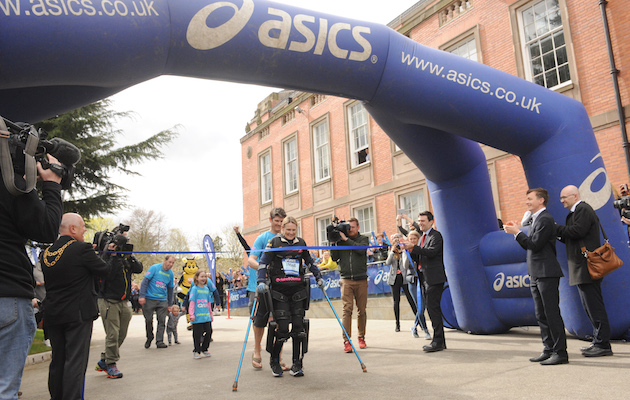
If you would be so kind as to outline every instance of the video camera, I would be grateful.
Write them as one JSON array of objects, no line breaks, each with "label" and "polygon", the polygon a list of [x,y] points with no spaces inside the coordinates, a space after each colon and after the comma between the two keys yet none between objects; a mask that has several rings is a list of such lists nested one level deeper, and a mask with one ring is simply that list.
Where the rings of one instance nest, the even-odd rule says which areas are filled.
[{"label": "video camera", "polygon": [[625,196],[618,199],[620,200],[615,200],[613,203],[614,207],[620,210],[621,210],[621,216],[625,217],[626,218],[630,218],[630,196]]},{"label": "video camera", "polygon": [[93,243],[96,251],[102,252],[106,251],[110,243],[114,243],[117,247],[117,250],[125,252],[133,252],[133,244],[128,243],[129,238],[123,234],[129,231],[130,226],[122,223],[111,231],[104,231],[96,232],[94,236]]},{"label": "video camera", "polygon": [[[76,146],[60,138],[53,138],[47,141],[48,133],[42,129],[37,129],[32,125],[20,122],[14,123],[0,116],[0,136],[0,140],[8,137],[8,152],[11,158],[15,175],[22,176],[28,172],[26,157],[33,157],[36,162],[40,162],[44,169],[49,169],[62,178],[61,183],[62,189],[66,190],[70,188],[74,178],[75,164],[81,159],[81,152]],[[46,154],[50,154],[60,161],[61,166],[49,163]],[[1,157],[5,157],[5,148]],[[6,131],[1,129],[6,126]],[[7,146],[3,142],[2,147]],[[3,160],[3,169],[5,164]]]},{"label": "video camera", "polygon": [[350,227],[350,224],[345,221],[341,220],[341,222],[336,215],[333,219],[331,224],[326,227],[327,240],[331,243],[338,243],[341,239],[340,232],[343,232],[347,238]]}]

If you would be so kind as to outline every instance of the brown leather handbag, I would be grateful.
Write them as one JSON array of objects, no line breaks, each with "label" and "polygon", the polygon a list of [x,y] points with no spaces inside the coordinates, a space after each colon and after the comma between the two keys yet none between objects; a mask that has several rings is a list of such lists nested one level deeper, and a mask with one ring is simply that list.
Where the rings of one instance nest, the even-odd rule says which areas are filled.
[{"label": "brown leather handbag", "polygon": [[604,245],[592,251],[587,250],[583,242],[581,244],[581,249],[582,253],[587,259],[587,265],[590,275],[593,280],[599,280],[611,272],[617,269],[623,265],[623,261],[615,254],[614,249],[610,244],[606,234],[600,222],[598,221],[604,237],[605,241]]}]

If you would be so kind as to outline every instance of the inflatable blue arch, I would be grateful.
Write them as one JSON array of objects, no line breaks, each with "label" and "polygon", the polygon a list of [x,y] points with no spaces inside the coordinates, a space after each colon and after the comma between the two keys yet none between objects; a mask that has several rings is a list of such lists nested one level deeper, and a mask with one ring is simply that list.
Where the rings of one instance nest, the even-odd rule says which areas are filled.
[{"label": "inflatable blue arch", "polygon": [[[579,102],[488,66],[423,46],[382,25],[314,12],[268,1],[239,0],[0,0],[0,114],[12,120],[34,122],[109,96],[135,84],[165,74],[265,85],[360,99],[380,126],[426,175],[437,222],[445,238],[445,258],[452,302],[451,321],[465,331],[483,334],[504,332],[515,326],[536,324],[528,283],[525,254],[512,237],[498,230],[486,161],[479,142],[521,157],[529,187],[547,187],[552,199],[548,208],[557,221],[564,221],[566,213],[559,200],[560,189],[571,183],[579,187],[584,198],[595,208],[620,257],[629,264],[627,236],[612,205],[611,187],[586,110]],[[629,268],[623,267],[604,280],[603,290],[614,337],[622,337],[630,328]],[[567,330],[582,339],[593,332],[575,289],[561,280],[561,307]],[[565,250],[559,243],[559,258],[567,275]]]}]

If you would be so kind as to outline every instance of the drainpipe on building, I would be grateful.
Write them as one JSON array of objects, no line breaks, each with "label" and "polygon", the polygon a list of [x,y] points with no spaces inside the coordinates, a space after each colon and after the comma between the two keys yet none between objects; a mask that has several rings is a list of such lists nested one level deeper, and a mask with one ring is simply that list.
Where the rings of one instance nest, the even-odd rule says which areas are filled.
[{"label": "drainpipe on building", "polygon": [[604,29],[608,50],[609,59],[611,68],[611,74],[613,78],[613,82],[619,119],[622,136],[623,146],[626,159],[626,163],[628,171],[628,175],[630,178],[630,145],[628,142],[628,138],[626,129],[624,108],[621,99],[618,81],[618,75],[620,72],[616,67],[612,46],[606,10],[607,0],[600,0],[599,3],[604,25]]}]

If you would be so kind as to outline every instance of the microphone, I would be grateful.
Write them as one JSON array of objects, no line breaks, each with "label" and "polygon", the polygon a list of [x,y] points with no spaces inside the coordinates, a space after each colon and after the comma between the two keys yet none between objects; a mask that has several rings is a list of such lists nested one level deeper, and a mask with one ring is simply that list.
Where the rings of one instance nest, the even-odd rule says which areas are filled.
[{"label": "microphone", "polygon": [[81,152],[76,146],[63,139],[55,137],[49,140],[44,140],[40,142],[47,152],[59,160],[63,164],[67,166],[74,166],[81,158]]}]

